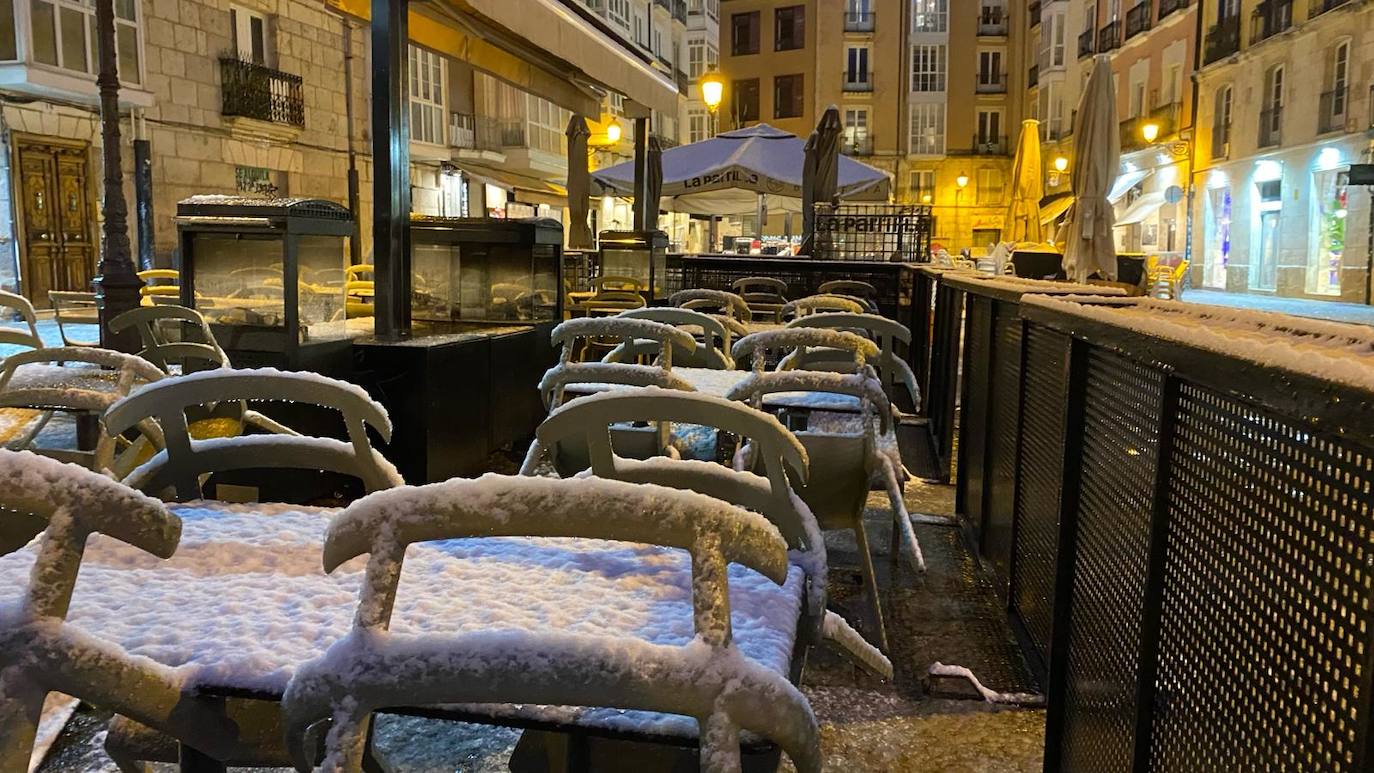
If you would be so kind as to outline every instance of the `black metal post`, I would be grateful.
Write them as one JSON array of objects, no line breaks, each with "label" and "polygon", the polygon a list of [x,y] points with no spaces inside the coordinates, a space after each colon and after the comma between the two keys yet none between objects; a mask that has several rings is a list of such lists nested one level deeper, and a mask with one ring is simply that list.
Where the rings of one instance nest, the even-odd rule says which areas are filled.
[{"label": "black metal post", "polygon": [[408,3],[404,0],[372,0],[372,77],[374,192],[373,250],[377,291],[375,302],[375,335],[384,340],[398,340],[410,336],[410,304],[411,264],[409,230],[411,203],[409,163],[408,57]]},{"label": "black metal post", "polygon": [[355,142],[355,114],[353,80],[353,27],[346,17],[341,19],[344,59],[346,135],[348,162],[347,182],[348,208],[354,219],[353,233],[349,241],[350,264],[355,265],[362,264],[360,185]]},{"label": "black metal post", "polygon": [[127,218],[127,203],[124,199],[118,80],[113,0],[97,0],[96,9],[99,67],[98,84],[102,130],[103,198],[104,219],[102,248],[95,283],[100,320],[100,340],[103,347],[128,352],[137,352],[140,343],[133,328],[119,335],[111,334],[108,320],[139,306],[141,282],[132,263]]},{"label": "black metal post", "polygon": [[1066,360],[1063,449],[1058,541],[1046,696],[1047,708],[1043,769],[1048,773],[1057,773],[1062,769],[1069,656],[1072,622],[1073,589],[1076,565],[1077,530],[1084,438],[1089,346],[1078,339],[1070,339]]},{"label": "black metal post", "polygon": [[149,139],[140,138],[133,141],[135,167],[135,199],[140,271],[154,268],[154,206],[152,196],[152,168],[151,147]]},{"label": "black metal post", "polygon": [[649,230],[649,221],[647,201],[647,154],[649,119],[636,117],[633,121],[634,167],[633,226],[636,231]]}]

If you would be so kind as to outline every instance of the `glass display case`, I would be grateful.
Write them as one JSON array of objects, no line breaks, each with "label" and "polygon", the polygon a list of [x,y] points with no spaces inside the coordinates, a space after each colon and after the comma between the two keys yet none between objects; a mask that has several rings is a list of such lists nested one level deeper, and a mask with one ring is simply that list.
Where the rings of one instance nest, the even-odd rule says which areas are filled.
[{"label": "glass display case", "polygon": [[648,301],[665,299],[670,295],[667,280],[667,234],[661,231],[602,231],[599,237],[600,249],[600,276],[605,277],[622,277],[632,279],[640,283],[642,293]]},{"label": "glass display case", "polygon": [[178,203],[177,218],[180,245],[181,303],[202,313],[235,364],[267,364],[298,367],[301,348],[349,340],[372,331],[371,317],[350,313],[345,279],[353,224],[349,210],[334,202],[311,199],[267,199],[209,195],[192,197]]},{"label": "glass display case", "polygon": [[561,319],[562,226],[556,220],[535,218],[514,220],[474,218],[413,217],[411,228],[412,256],[412,326],[415,334],[442,333],[477,325],[538,323]]}]

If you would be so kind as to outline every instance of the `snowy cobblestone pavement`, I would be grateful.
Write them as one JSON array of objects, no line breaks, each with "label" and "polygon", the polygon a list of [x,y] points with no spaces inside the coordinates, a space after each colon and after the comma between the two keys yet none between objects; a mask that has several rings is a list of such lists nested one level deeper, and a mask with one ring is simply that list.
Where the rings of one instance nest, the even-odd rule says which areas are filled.
[{"label": "snowy cobblestone pavement", "polygon": [[1344,302],[1312,300],[1240,293],[1233,293],[1211,290],[1192,290],[1182,294],[1185,302],[1282,313],[1298,316],[1342,322],[1374,326],[1374,306]]}]

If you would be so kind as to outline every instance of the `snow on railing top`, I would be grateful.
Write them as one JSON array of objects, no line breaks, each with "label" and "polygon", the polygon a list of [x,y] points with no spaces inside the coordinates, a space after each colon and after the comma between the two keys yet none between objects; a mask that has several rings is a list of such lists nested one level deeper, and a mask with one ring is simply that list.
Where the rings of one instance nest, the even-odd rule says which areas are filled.
[{"label": "snow on railing top", "polygon": [[1303,318],[1276,313],[1143,298],[1128,304],[1106,304],[1079,295],[1059,298],[1026,297],[1022,306],[1038,307],[1123,328],[1259,364],[1300,373],[1374,392],[1374,327]]},{"label": "snow on railing top", "polygon": [[1069,295],[1073,294],[1122,297],[1126,295],[1126,290],[1120,286],[1104,284],[1100,285],[1053,280],[1047,280],[1004,275],[991,275],[975,273],[960,273],[958,280],[975,280],[980,283],[1018,293],[1033,294]]}]

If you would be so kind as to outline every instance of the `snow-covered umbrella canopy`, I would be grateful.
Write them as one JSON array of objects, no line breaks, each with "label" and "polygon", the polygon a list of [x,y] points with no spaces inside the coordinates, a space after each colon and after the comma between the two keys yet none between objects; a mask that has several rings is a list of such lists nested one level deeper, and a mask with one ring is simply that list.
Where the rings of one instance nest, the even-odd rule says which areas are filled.
[{"label": "snow-covered umbrella canopy", "polygon": [[1012,196],[1004,227],[1003,240],[1014,242],[1040,242],[1044,240],[1039,207],[1043,192],[1040,145],[1038,128],[1039,122],[1032,119],[1023,120],[1013,171]]},{"label": "snow-covered umbrella canopy", "polygon": [[1083,282],[1096,271],[1109,278],[1116,275],[1116,253],[1113,233],[1114,211],[1108,198],[1120,161],[1119,136],[1115,105],[1116,100],[1109,56],[1102,55],[1097,57],[1078,106],[1078,123],[1074,135],[1076,163],[1071,180],[1076,200],[1070,213],[1065,250],[1065,270],[1068,279]]},{"label": "snow-covered umbrella canopy", "polygon": [[[663,151],[662,208],[671,211],[710,215],[750,214],[756,210],[760,193],[765,197],[768,211],[801,212],[802,181],[805,152],[803,139],[765,124],[724,133],[713,138]],[[892,187],[888,173],[846,157],[839,158],[838,195],[844,201],[888,202]],[[632,196],[634,187],[633,162],[627,162],[593,172],[593,193]]]}]

